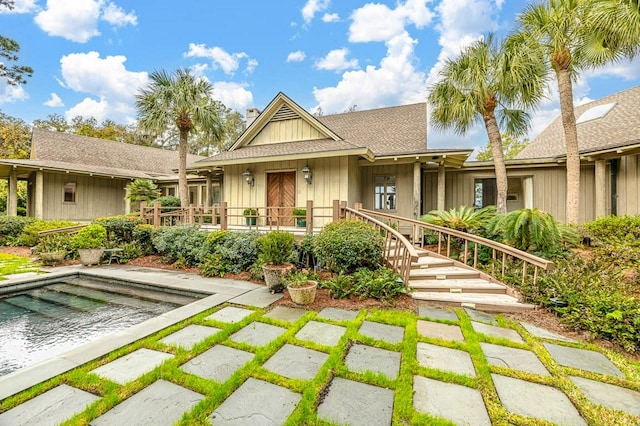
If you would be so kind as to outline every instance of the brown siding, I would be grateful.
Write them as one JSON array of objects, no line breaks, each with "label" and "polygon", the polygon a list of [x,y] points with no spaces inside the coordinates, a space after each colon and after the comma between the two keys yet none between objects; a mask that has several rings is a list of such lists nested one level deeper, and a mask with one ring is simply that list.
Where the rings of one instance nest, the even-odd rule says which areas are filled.
[{"label": "brown siding", "polygon": [[[43,219],[64,219],[80,221],[88,221],[100,217],[124,214],[125,204],[125,187],[128,181],[123,180],[88,176],[84,175],[62,174],[44,172],[43,211]],[[76,203],[63,203],[64,184],[68,182],[76,182]]]}]

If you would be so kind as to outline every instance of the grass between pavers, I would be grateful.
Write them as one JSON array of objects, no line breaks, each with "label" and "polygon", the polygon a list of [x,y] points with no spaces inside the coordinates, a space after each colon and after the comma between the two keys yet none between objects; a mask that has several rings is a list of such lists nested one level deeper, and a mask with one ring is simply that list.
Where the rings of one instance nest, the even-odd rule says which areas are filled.
[{"label": "grass between pavers", "polygon": [[39,264],[35,263],[30,259],[25,257],[4,253],[0,253],[0,280],[6,279],[2,276],[6,275],[30,272],[37,272]]},{"label": "grass between pavers", "polygon": [[[334,321],[319,317],[311,310],[295,322],[291,323],[262,316],[267,311],[259,308],[239,322],[231,324],[205,318],[228,305],[225,304],[202,313],[30,389],[0,402],[0,413],[10,409],[62,383],[93,393],[102,397],[63,425],[85,425],[157,380],[163,379],[206,396],[178,421],[179,425],[208,425],[210,416],[217,407],[248,379],[252,377],[285,387],[302,395],[302,399],[286,423],[290,425],[309,424],[326,425],[331,424],[317,418],[316,411],[323,394],[333,377],[340,377],[394,390],[393,424],[432,425],[451,425],[449,421],[418,412],[413,407],[413,375],[419,375],[480,390],[492,422],[497,425],[545,425],[550,423],[509,413],[501,404],[491,378],[491,372],[551,386],[559,389],[566,394],[589,424],[628,425],[637,424],[638,418],[592,404],[569,379],[568,374],[589,378],[640,391],[640,363],[634,362],[620,354],[587,344],[552,343],[599,351],[605,354],[626,375],[626,379],[611,377],[560,366],[551,358],[539,339],[533,337],[519,324],[498,316],[499,325],[517,330],[525,340],[524,344],[480,334],[474,331],[469,317],[462,309],[456,309],[460,321],[434,320],[430,321],[459,325],[466,342],[445,341],[420,335],[417,330],[417,316],[412,312],[362,309],[354,320]],[[179,370],[181,365],[219,343],[255,354],[254,358],[238,370],[224,383],[198,377]],[[94,369],[141,348],[146,348],[173,354],[173,358],[167,360],[152,371],[125,385],[119,385],[89,372]],[[312,380],[289,379],[267,370],[261,366],[287,343],[326,353],[329,357]],[[360,373],[349,371],[344,360],[350,346],[356,342],[401,353],[400,375],[394,380],[372,372]],[[424,342],[469,352],[478,376],[470,377],[420,366],[416,358],[417,342]],[[542,376],[489,365],[481,349],[481,341],[533,351],[552,375]],[[259,348],[229,340],[229,336],[255,321],[287,329],[284,333],[267,345]],[[295,338],[295,334],[310,320],[346,327],[346,332],[335,347],[331,347]],[[191,324],[213,326],[222,330],[187,350],[159,342],[162,338]],[[405,327],[404,340],[397,345],[377,340],[357,333],[364,320]]]}]

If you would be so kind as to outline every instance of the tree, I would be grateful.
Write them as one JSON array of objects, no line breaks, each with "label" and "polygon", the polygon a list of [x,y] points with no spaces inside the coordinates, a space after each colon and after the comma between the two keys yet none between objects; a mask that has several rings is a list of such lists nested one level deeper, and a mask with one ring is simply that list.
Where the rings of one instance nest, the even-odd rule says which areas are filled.
[{"label": "tree", "polygon": [[148,179],[137,179],[127,185],[126,188],[128,193],[127,198],[133,203],[144,201],[148,202],[157,199],[160,195],[160,191],[155,183]]},{"label": "tree", "polygon": [[527,48],[525,39],[513,38],[504,43],[497,43],[490,33],[486,38],[480,40],[463,49],[460,56],[455,60],[448,60],[440,72],[441,81],[431,86],[428,101],[431,106],[430,112],[431,124],[437,130],[453,128],[456,133],[463,135],[477,122],[483,122],[488,135],[495,167],[497,194],[497,213],[506,213],[507,177],[500,132],[503,130],[517,136],[523,134],[529,127],[529,115],[522,109],[534,106],[542,98],[544,91],[546,70],[541,62],[537,60],[535,52]]},{"label": "tree", "polygon": [[29,127],[23,120],[9,116],[0,112],[0,158],[7,158],[20,159],[29,158],[30,152],[30,139],[31,131]]},{"label": "tree", "polygon": [[222,123],[215,102],[212,98],[213,87],[207,80],[196,78],[189,70],[179,69],[171,74],[163,70],[151,72],[150,81],[147,87],[140,90],[136,95],[136,105],[138,109],[140,126],[144,129],[162,131],[169,128],[171,124],[175,125],[179,132],[179,176],[178,174],[180,200],[183,208],[188,207],[188,189],[186,173],[186,164],[189,134],[193,132],[201,133],[210,139],[220,139],[224,132]]},{"label": "tree", "polygon": [[[501,136],[503,152],[503,156],[505,160],[512,159],[526,147],[530,142],[528,138],[520,139],[507,132]],[[491,161],[493,157],[489,140],[487,146],[480,150],[476,157],[477,161]]]},{"label": "tree", "polygon": [[[14,62],[18,61],[18,54],[20,47],[18,43],[14,40],[0,35],[0,78],[5,80],[10,85],[17,85],[26,84],[26,77],[31,77],[33,73],[33,69],[28,66],[22,66],[15,64],[9,65],[5,62]],[[14,0],[2,0],[0,3],[0,7],[5,7],[11,10],[14,8]]]},{"label": "tree", "polygon": [[37,119],[33,121],[34,128],[37,128],[50,131],[65,132],[69,132],[71,128],[65,117],[59,114],[53,113],[55,114],[49,114],[46,119]]},{"label": "tree", "polygon": [[580,182],[580,163],[577,128],[573,104],[573,81],[581,70],[600,66],[609,61],[636,54],[640,33],[640,13],[637,0],[546,0],[538,4],[528,6],[518,19],[521,28],[519,36],[535,40],[542,50],[544,60],[554,72],[557,82],[567,155],[567,181],[566,222],[577,223],[579,216]]}]

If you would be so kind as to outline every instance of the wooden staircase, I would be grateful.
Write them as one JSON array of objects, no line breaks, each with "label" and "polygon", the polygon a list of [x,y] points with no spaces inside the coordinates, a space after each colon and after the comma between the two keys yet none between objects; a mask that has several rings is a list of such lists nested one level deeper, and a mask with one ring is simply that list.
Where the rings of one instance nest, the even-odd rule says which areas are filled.
[{"label": "wooden staircase", "polygon": [[515,312],[533,309],[534,305],[521,303],[517,294],[514,290],[490,276],[462,263],[430,251],[418,248],[419,257],[417,261],[412,263],[408,285],[412,291],[411,295],[415,299],[453,306],[468,307],[484,311],[501,312]]}]

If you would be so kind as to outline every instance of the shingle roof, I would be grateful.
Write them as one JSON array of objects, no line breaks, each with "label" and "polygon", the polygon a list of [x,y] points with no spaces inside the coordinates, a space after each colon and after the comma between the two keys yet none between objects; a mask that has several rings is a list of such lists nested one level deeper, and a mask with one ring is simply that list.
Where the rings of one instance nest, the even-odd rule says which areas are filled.
[{"label": "shingle roof", "polygon": [[[576,120],[586,111],[596,106],[611,103],[617,104],[604,117],[577,124],[579,149],[581,153],[601,150],[640,143],[640,86],[638,86],[577,107],[575,109]],[[566,147],[561,117],[558,117],[527,147],[514,158],[519,159],[562,157],[566,155]]]},{"label": "shingle roof", "polygon": [[[74,164],[84,169],[99,168],[107,168],[127,171],[140,171],[151,175],[156,174],[174,174],[173,170],[178,169],[178,152],[124,143],[65,133],[48,131],[35,128],[32,134],[32,160],[48,161],[67,164],[67,168]],[[205,157],[189,155],[187,159],[188,165]]]},{"label": "shingle roof", "polygon": [[426,103],[414,104],[316,117],[318,121],[339,136],[341,140],[324,139],[308,141],[300,141],[254,146],[248,145],[226,152],[222,152],[201,162],[207,164],[236,162],[240,160],[263,159],[274,156],[299,155],[313,153],[360,150],[372,153],[377,156],[411,154],[428,152],[426,140]]},{"label": "shingle roof", "polygon": [[0,159],[0,165],[8,165],[23,166],[29,169],[38,168],[42,168],[50,170],[69,171],[77,172],[87,174],[91,174],[135,179],[139,178],[144,179],[148,179],[152,177],[148,174],[140,171],[129,169],[123,169],[91,165],[73,164],[67,162],[63,162],[47,160],[6,159],[5,159]]}]

